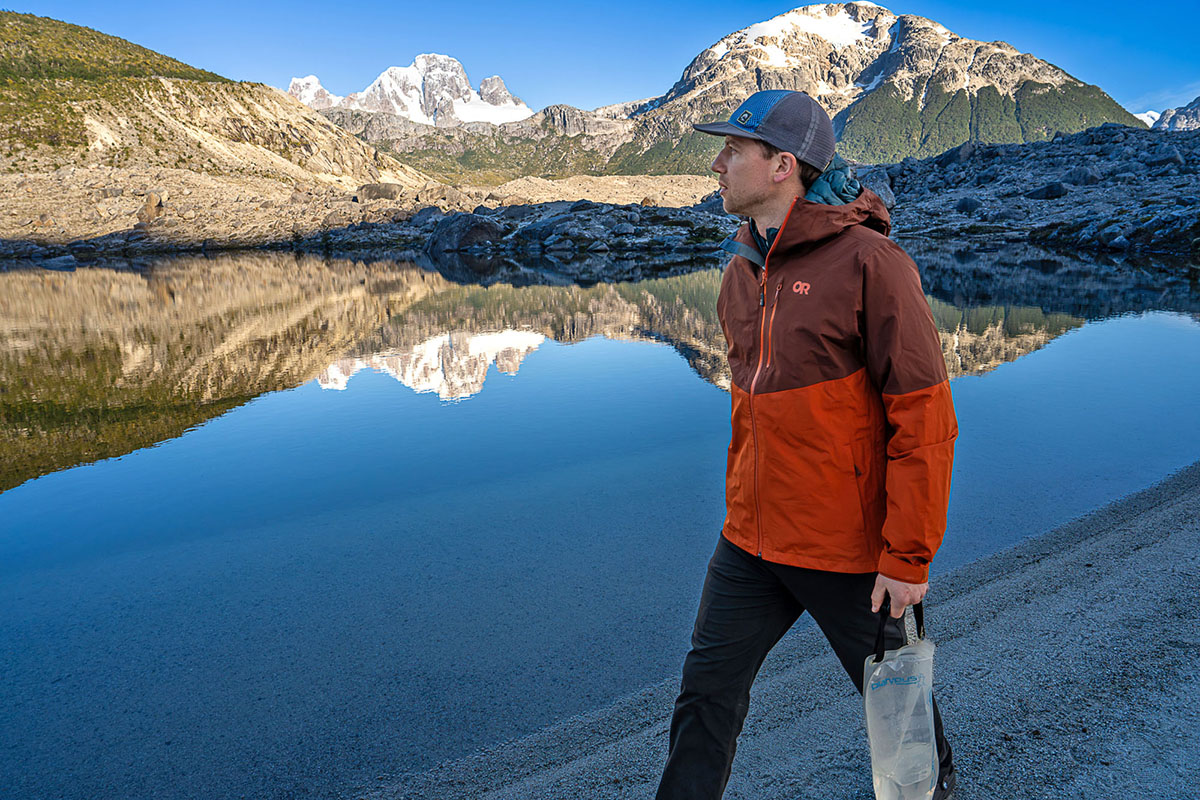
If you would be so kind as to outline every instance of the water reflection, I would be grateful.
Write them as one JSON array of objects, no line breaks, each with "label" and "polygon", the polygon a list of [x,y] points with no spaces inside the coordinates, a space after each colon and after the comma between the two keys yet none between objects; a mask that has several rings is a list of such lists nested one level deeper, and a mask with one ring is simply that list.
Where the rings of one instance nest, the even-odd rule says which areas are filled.
[{"label": "water reflection", "polygon": [[[177,439],[117,461],[47,476],[0,495],[0,641],[12,642],[3,680],[0,768],[19,797],[345,796],[380,775],[420,770],[597,707],[677,672],[721,514],[729,398],[713,387],[729,382],[715,307],[718,271],[588,287],[547,284],[480,286],[411,264],[258,255],[165,261],[136,267],[0,273],[0,458],[8,486],[48,471],[160,442],[253,398],[254,402]],[[1152,292],[1121,271],[1095,281],[1079,266],[1015,265],[998,254],[964,264],[920,258],[951,371],[960,423],[949,531],[935,568],[944,572],[1143,486],[1195,459],[1200,427],[1193,408],[1200,368],[1200,326],[1175,313],[1090,321],[1151,304]],[[1169,278],[1153,300],[1163,309],[1195,312],[1188,284]],[[1055,287],[1049,277],[1076,274],[1079,284]]]},{"label": "water reflection", "polygon": [[215,258],[187,257],[161,261],[144,270],[82,269],[67,273],[23,269],[0,274],[0,491],[53,470],[120,455],[168,439],[267,392],[294,387],[311,380],[405,306],[451,285],[439,275],[407,265],[324,260],[316,257],[251,254]]},{"label": "water reflection", "polygon": [[494,365],[499,372],[512,376],[517,374],[522,360],[546,340],[544,335],[528,331],[506,330],[494,333],[471,334],[460,331],[435,336],[416,345],[408,352],[391,352],[377,353],[364,358],[343,358],[328,367],[316,378],[322,389],[345,390],[350,377],[365,368],[389,375],[417,393],[435,392],[442,400],[464,399],[481,391],[489,368]]},{"label": "water reflection", "polygon": [[[323,389],[345,389],[351,376],[365,369],[386,373],[413,391],[434,393],[443,400],[462,400],[481,391],[490,369],[514,376],[524,358],[548,339],[569,344],[592,337],[663,342],[676,349],[703,380],[728,389],[730,378],[715,308],[721,270],[709,269],[664,278],[592,286],[536,284],[537,272],[525,270],[520,285],[463,283],[471,265],[444,266],[441,272],[406,262],[327,259],[309,255],[254,253],[167,259],[129,269],[96,266],[65,273],[30,268],[0,274],[0,492],[47,472],[120,455],[170,439],[261,394],[317,381]],[[950,376],[981,374],[1039,348],[1089,319],[1148,309],[1196,311],[1196,288],[1176,270],[1078,262],[1030,248],[1010,248],[998,253],[954,253],[919,242],[906,243],[922,268]]]}]

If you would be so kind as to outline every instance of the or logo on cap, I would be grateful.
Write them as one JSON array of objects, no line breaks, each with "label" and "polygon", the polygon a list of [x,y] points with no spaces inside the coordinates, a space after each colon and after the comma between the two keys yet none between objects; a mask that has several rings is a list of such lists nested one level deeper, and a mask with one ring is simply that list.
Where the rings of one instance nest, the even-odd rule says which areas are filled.
[{"label": "or logo on cap", "polygon": [[740,124],[745,124],[751,119],[752,115],[752,110],[745,110],[738,116],[737,121]]}]

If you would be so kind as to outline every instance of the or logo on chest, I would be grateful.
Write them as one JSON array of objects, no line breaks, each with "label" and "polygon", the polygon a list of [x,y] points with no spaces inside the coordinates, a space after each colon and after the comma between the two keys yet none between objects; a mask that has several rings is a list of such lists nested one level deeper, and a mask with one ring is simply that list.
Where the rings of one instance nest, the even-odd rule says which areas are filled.
[{"label": "or logo on chest", "polygon": [[811,287],[810,283],[798,280],[792,284],[792,291],[797,294],[808,295]]}]

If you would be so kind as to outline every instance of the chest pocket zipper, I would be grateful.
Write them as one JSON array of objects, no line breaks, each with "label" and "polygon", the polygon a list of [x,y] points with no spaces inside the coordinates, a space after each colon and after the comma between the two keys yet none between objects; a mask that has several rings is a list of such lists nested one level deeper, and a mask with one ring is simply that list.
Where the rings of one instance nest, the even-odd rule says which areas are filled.
[{"label": "chest pocket zipper", "polygon": [[783,282],[777,283],[767,331],[766,356],[766,367],[769,368],[771,364],[772,352],[772,333],[775,314],[779,304]]}]

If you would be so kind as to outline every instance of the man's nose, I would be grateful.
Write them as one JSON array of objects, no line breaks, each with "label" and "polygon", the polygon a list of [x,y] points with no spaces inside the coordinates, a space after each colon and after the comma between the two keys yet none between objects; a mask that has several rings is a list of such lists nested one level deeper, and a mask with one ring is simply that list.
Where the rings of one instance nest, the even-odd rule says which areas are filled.
[{"label": "man's nose", "polygon": [[724,171],[723,153],[719,153],[710,165],[710,170],[719,174],[723,173]]}]

